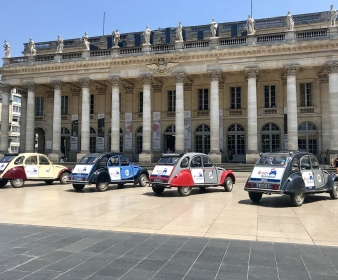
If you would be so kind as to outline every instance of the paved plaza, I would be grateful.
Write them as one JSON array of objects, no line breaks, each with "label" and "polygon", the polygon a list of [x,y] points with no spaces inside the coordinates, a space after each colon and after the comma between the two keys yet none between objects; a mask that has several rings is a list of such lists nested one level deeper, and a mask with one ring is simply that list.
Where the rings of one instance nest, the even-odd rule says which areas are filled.
[{"label": "paved plaza", "polygon": [[259,204],[252,204],[243,188],[249,173],[236,172],[237,180],[233,192],[227,193],[221,188],[212,188],[203,193],[198,188],[188,197],[180,197],[176,189],[166,190],[159,196],[155,196],[151,189],[131,186],[120,189],[113,185],[108,192],[100,193],[93,187],[87,187],[81,192],[75,192],[71,185],[46,185],[42,183],[27,183],[24,188],[14,189],[9,186],[0,189],[0,279],[167,279],[171,280],[180,279],[338,279],[338,247],[326,245],[338,245],[337,237],[338,227],[338,201],[332,200],[328,194],[308,196],[303,206],[298,208],[290,207],[288,196],[264,196]]}]

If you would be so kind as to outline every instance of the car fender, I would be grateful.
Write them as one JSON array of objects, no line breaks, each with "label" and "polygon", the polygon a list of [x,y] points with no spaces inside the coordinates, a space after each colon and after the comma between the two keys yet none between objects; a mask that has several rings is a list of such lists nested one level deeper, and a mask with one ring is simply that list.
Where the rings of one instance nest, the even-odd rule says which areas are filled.
[{"label": "car fender", "polygon": [[234,184],[235,182],[235,177],[233,173],[232,174],[232,170],[226,170],[222,172],[220,179],[219,185],[224,185],[225,181],[227,177],[231,177],[233,181]]},{"label": "car fender", "polygon": [[185,169],[187,170],[183,170],[176,174],[172,180],[170,182],[170,186],[176,187],[185,186],[191,186],[191,187],[195,185],[193,180],[192,177],[191,173],[189,169]]},{"label": "car fender", "polygon": [[332,190],[333,186],[335,181],[338,181],[338,177],[334,174],[329,174],[331,175],[328,175],[327,185],[327,189],[330,190]]},{"label": "car fender", "polygon": [[92,183],[103,182],[110,182],[111,180],[109,174],[106,169],[100,169],[91,174],[89,178],[88,177],[88,182]]},{"label": "car fender", "polygon": [[[137,172],[134,177],[135,184],[137,184],[141,175],[144,174],[147,176],[147,180],[149,178],[149,174],[148,170],[144,168],[140,168]],[[134,167],[135,169],[135,166]]]},{"label": "car fender", "polygon": [[22,179],[26,180],[27,178],[26,173],[23,166],[19,166],[11,168],[3,174],[2,179]]},{"label": "car fender", "polygon": [[294,173],[290,175],[285,182],[282,188],[282,191],[286,193],[305,193],[306,191],[305,183],[303,179],[299,173]]},{"label": "car fender", "polygon": [[68,172],[70,175],[72,172],[72,170],[68,168],[63,168],[63,169],[59,171],[57,176],[56,179],[59,179],[63,173]]}]

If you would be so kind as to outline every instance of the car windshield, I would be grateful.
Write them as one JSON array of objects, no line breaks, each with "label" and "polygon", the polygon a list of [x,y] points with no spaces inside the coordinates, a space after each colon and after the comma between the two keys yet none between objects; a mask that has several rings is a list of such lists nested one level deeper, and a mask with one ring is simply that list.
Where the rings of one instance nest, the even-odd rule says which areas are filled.
[{"label": "car windshield", "polygon": [[9,162],[16,156],[14,155],[6,155],[0,159],[0,162]]},{"label": "car windshield", "polygon": [[269,155],[267,156],[261,156],[256,163],[256,164],[261,165],[277,165],[284,166],[286,165],[289,158],[289,157],[282,155]]},{"label": "car windshield", "polygon": [[94,164],[97,160],[99,158],[95,157],[88,157],[87,156],[83,157],[80,161],[79,164]]},{"label": "car windshield", "polygon": [[179,160],[180,157],[176,156],[171,156],[173,157],[164,157],[160,158],[160,161],[159,159],[158,164],[165,165],[176,165]]}]

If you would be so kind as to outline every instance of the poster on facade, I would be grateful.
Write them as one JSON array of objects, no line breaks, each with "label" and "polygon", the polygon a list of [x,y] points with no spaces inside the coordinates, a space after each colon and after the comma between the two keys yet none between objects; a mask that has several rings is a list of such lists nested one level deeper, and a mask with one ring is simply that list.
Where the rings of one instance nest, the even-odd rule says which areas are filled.
[{"label": "poster on facade", "polygon": [[187,150],[191,150],[191,111],[184,111],[184,149]]},{"label": "poster on facade", "polygon": [[70,149],[73,150],[78,150],[78,119],[78,115],[76,114],[77,115],[72,115],[72,120],[71,137],[71,145]]},{"label": "poster on facade", "polygon": [[132,150],[132,113],[125,113],[125,137],[124,150]]},{"label": "poster on facade", "polygon": [[223,150],[223,110],[219,110],[219,149],[222,150]]},{"label": "poster on facade", "polygon": [[153,150],[161,150],[161,142],[160,144],[161,136],[160,138],[161,134],[160,120],[161,116],[160,112],[153,112]]},{"label": "poster on facade", "polygon": [[97,146],[97,150],[102,151],[104,150],[104,120],[105,122],[104,114],[98,114],[98,129]]}]

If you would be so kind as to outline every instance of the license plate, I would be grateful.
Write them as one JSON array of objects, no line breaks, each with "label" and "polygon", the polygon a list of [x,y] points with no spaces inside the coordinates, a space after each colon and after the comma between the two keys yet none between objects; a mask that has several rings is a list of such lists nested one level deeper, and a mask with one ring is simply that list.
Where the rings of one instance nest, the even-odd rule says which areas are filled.
[{"label": "license plate", "polygon": [[269,184],[258,184],[258,188],[267,189],[271,189],[271,185]]},{"label": "license plate", "polygon": [[159,179],[153,179],[153,182],[162,183],[163,183],[163,180]]}]

